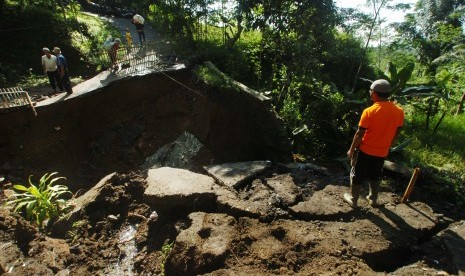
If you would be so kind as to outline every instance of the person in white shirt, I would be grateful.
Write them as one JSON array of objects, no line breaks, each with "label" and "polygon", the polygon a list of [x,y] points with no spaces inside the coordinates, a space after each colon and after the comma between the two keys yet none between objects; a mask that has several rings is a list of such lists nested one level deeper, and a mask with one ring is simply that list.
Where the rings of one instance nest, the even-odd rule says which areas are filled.
[{"label": "person in white shirt", "polygon": [[44,72],[48,77],[49,81],[54,93],[58,92],[57,91],[57,85],[61,92],[64,92],[63,87],[60,76],[59,75],[56,56],[51,54],[50,50],[48,48],[44,47],[42,50],[44,55],[42,57],[41,61]]}]

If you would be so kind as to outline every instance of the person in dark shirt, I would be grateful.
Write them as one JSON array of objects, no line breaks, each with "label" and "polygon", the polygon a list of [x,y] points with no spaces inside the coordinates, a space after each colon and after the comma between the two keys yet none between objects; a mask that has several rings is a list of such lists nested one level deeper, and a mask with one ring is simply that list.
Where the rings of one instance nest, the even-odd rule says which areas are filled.
[{"label": "person in dark shirt", "polygon": [[131,21],[131,23],[135,25],[138,36],[139,38],[140,44],[142,47],[144,43],[145,44],[146,41],[144,29],[144,18],[138,14],[136,14]]},{"label": "person in dark shirt", "polygon": [[56,55],[57,59],[58,74],[64,87],[68,94],[69,94],[73,93],[69,76],[68,71],[68,65],[66,59],[61,52],[61,49],[58,47],[54,47],[53,52]]}]

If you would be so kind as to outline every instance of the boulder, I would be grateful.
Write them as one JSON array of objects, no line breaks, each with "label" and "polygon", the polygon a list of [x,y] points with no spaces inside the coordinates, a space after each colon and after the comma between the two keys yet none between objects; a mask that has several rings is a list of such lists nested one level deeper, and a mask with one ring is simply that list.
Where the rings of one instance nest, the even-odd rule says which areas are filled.
[{"label": "boulder", "polygon": [[229,163],[207,166],[204,167],[207,172],[210,175],[221,184],[226,186],[232,188],[236,189],[244,183],[244,182],[249,181],[258,174],[263,172],[271,166],[271,162],[267,161],[248,161],[250,162],[245,162]]}]

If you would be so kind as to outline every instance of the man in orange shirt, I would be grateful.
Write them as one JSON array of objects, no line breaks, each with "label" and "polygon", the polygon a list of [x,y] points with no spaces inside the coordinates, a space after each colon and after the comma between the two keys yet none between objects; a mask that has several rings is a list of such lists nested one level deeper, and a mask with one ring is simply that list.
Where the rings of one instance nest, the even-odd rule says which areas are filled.
[{"label": "man in orange shirt", "polygon": [[348,157],[351,161],[350,183],[351,189],[351,193],[344,194],[344,200],[350,204],[353,208],[357,208],[357,203],[363,183],[368,180],[369,184],[369,194],[366,198],[371,206],[378,206],[378,190],[384,161],[389,152],[391,145],[398,135],[403,125],[404,119],[404,114],[403,110],[388,99],[390,91],[390,85],[388,81],[381,79],[373,82],[370,88],[370,97],[374,104],[363,111],[359,124],[351,145],[347,153]]}]

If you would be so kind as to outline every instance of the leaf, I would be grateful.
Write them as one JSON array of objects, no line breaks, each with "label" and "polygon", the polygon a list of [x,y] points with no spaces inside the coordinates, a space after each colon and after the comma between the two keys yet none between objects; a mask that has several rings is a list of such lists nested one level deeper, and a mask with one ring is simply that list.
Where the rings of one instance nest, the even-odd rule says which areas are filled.
[{"label": "leaf", "polygon": [[29,186],[28,192],[34,196],[38,198],[41,197],[41,194],[40,194],[38,189],[36,188],[38,187],[32,186],[30,188]]},{"label": "leaf", "polygon": [[412,86],[414,87],[409,87],[402,90],[403,95],[404,94],[421,93],[428,93],[436,90],[436,86]]},{"label": "leaf", "polygon": [[388,68],[390,76],[390,80],[387,80],[392,84],[397,84],[398,80],[397,67],[391,62],[389,62],[389,68]]},{"label": "leaf", "polygon": [[24,186],[19,184],[15,185],[12,187],[17,190],[27,192],[28,190],[29,189]]}]

